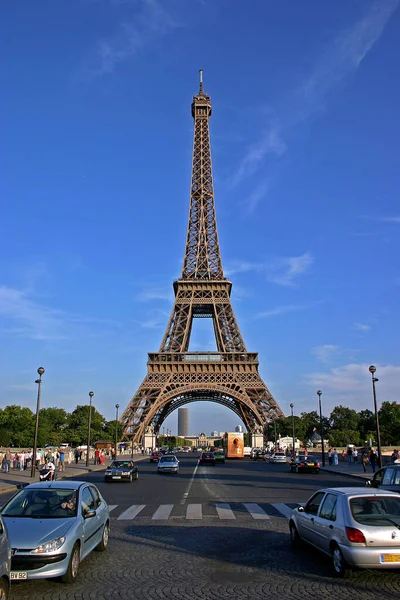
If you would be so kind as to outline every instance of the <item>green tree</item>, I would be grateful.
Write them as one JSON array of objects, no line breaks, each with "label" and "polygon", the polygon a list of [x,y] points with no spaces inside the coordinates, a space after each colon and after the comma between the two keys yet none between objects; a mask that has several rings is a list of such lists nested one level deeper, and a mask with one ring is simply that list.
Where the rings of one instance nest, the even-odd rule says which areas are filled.
[{"label": "green tree", "polygon": [[375,419],[374,414],[370,409],[366,409],[358,412],[359,420],[359,424],[358,428],[360,433],[361,439],[362,437],[364,442],[370,438],[369,432],[375,430]]},{"label": "green tree", "polygon": [[[78,405],[72,413],[68,414],[67,419],[67,425],[65,429],[65,436],[68,442],[74,445],[86,445],[87,441],[89,410],[89,405]],[[94,406],[92,406],[91,419],[91,441],[94,442],[95,440],[104,438],[105,433],[106,419],[98,412]]]},{"label": "green tree", "polygon": [[331,429],[343,431],[348,430],[358,431],[359,421],[360,419],[358,413],[354,410],[340,405],[334,408],[330,415],[330,421]]},{"label": "green tree", "polygon": [[69,440],[64,439],[65,435],[65,430],[67,423],[67,413],[64,409],[55,407],[50,407],[41,409],[39,415],[38,444],[39,446],[52,445],[58,445],[63,442],[69,442]]},{"label": "green tree", "polygon": [[30,448],[33,446],[33,442],[35,422],[35,415],[29,408],[16,405],[10,405],[0,411],[0,429],[1,443],[16,447],[25,447]]},{"label": "green tree", "polygon": [[106,423],[105,428],[104,434],[106,439],[107,439],[114,442],[115,440],[116,428],[117,430],[117,440],[120,441],[122,437],[123,433],[123,425],[119,422],[121,421],[111,420]]},{"label": "green tree", "polygon": [[381,436],[381,441],[382,445],[400,445],[400,404],[396,402],[392,402],[384,401],[378,413],[379,417]]},{"label": "green tree", "polygon": [[329,443],[331,447],[341,447],[346,446],[349,444],[360,445],[361,441],[360,435],[358,430],[342,429],[343,430],[336,429],[332,429],[328,434]]}]

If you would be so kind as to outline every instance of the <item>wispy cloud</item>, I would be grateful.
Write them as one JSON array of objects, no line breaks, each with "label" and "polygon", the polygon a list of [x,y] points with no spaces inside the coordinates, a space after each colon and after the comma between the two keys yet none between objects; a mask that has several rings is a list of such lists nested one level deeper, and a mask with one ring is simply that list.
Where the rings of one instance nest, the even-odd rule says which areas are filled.
[{"label": "wispy cloud", "polygon": [[247,261],[232,261],[227,269],[225,269],[225,273],[229,276],[235,273],[242,273],[252,271],[257,271],[265,275],[267,281],[285,286],[291,286],[295,285],[295,281],[299,276],[308,272],[315,259],[309,251],[299,256],[275,258],[263,263],[258,262],[254,263]]},{"label": "wispy cloud", "polygon": [[302,310],[307,307],[299,305],[282,305],[266,311],[261,312],[256,315],[256,318],[266,318],[278,316],[289,313],[290,312]]},{"label": "wispy cloud", "polygon": [[340,346],[329,344],[325,344],[327,345],[323,345],[315,347],[311,350],[312,354],[320,361],[324,363],[328,363],[340,350]]},{"label": "wispy cloud", "polygon": [[383,222],[393,223],[400,224],[400,216],[390,216],[386,217],[380,217],[377,219]]},{"label": "wispy cloud", "polygon": [[166,288],[149,288],[138,293],[135,297],[136,300],[145,302],[151,300],[160,300],[171,301],[173,300],[173,296],[172,292],[168,292]]},{"label": "wispy cloud", "polygon": [[71,326],[97,324],[108,325],[114,327],[119,325],[116,321],[76,315],[38,303],[29,291],[15,289],[2,286],[0,290],[0,317],[2,317],[2,331],[21,337],[40,340],[56,340],[65,339],[71,336]]},{"label": "wispy cloud", "polygon": [[135,14],[135,19],[121,24],[118,31],[113,37],[100,40],[94,55],[84,69],[85,73],[94,77],[112,73],[117,65],[133,57],[143,48],[156,41],[161,37],[170,33],[181,26],[164,7],[162,2],[158,0],[142,0],[134,4],[140,7]]},{"label": "wispy cloud", "polygon": [[371,325],[363,323],[357,322],[354,323],[354,328],[359,331],[364,332],[366,332],[370,330],[371,329]]},{"label": "wispy cloud", "polygon": [[350,28],[340,33],[325,50],[319,54],[320,58],[312,71],[304,78],[303,82],[297,89],[293,90],[289,97],[281,102],[281,107],[278,114],[272,119],[258,141],[251,144],[241,161],[233,179],[234,186],[240,183],[243,179],[252,175],[264,164],[267,156],[273,154],[279,157],[286,151],[288,145],[287,138],[294,127],[314,117],[326,108],[326,101],[329,94],[344,80],[355,72],[374,45],[379,39],[388,21],[399,5],[399,0],[376,0],[366,10],[361,18]]}]

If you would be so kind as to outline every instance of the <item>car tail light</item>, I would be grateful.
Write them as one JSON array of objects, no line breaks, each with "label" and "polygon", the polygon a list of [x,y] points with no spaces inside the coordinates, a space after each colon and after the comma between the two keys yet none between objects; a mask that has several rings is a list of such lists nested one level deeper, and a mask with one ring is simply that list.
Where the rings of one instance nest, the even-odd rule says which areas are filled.
[{"label": "car tail light", "polygon": [[363,533],[359,530],[355,528],[350,527],[346,527],[346,533],[348,538],[350,542],[357,543],[366,543],[365,537]]},{"label": "car tail light", "polygon": [[320,467],[320,463],[318,461],[316,464],[317,467]]},{"label": "car tail light", "polygon": [[300,463],[300,467],[304,467],[305,465],[305,463]]}]

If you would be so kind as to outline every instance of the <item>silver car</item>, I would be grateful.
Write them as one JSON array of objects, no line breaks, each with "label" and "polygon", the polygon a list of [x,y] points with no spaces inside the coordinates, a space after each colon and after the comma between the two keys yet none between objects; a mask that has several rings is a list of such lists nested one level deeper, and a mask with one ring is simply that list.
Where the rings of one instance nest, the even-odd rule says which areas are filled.
[{"label": "silver car", "polygon": [[0,518],[0,600],[7,600],[9,596],[10,584],[10,577],[11,549],[7,532],[1,517]]},{"label": "silver car", "polygon": [[274,452],[269,458],[269,463],[273,464],[278,463],[287,463],[287,457],[285,453],[286,452]]},{"label": "silver car", "polygon": [[289,526],[291,541],[294,547],[298,547],[303,540],[331,557],[333,575],[339,577],[347,576],[353,567],[362,568],[400,569],[400,495],[389,491],[368,490],[361,488],[330,488],[317,491],[305,505],[294,509],[289,521]]},{"label": "silver car", "polygon": [[179,460],[173,455],[165,455],[160,458],[157,466],[158,470],[158,473],[169,472],[177,474],[179,470]]},{"label": "silver car", "polygon": [[28,485],[9,500],[0,512],[8,532],[12,550],[11,565],[11,580],[21,580],[60,577],[63,582],[70,583],[76,580],[80,563],[92,550],[106,551],[108,543],[110,526],[108,506],[95,486],[84,482],[74,481],[54,481]]}]

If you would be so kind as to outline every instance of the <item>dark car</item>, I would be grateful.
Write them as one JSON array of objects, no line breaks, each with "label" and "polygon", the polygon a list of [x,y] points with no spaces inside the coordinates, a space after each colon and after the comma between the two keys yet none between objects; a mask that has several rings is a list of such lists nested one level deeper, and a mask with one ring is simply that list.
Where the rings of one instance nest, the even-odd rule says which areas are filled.
[{"label": "dark car", "polygon": [[400,464],[391,464],[378,470],[374,475],[372,479],[367,481],[366,485],[372,487],[400,493]]},{"label": "dark car", "polygon": [[255,460],[264,459],[266,454],[264,450],[259,450],[261,449],[254,451],[251,456],[252,459]]},{"label": "dark car", "polygon": [[213,452],[203,452],[200,457],[199,462],[201,465],[210,464],[214,466],[215,466],[216,462],[216,460]]},{"label": "dark car", "polygon": [[290,464],[290,471],[298,473],[301,472],[308,472],[319,473],[320,469],[320,463],[316,457],[312,455],[300,455],[294,459]]},{"label": "dark car", "polygon": [[160,452],[153,452],[150,456],[150,463],[158,462],[156,463],[158,463],[160,459],[163,454]]},{"label": "dark car", "polygon": [[127,481],[131,482],[138,479],[138,468],[132,460],[116,460],[105,470],[105,479],[104,479],[106,483],[116,481]]}]

